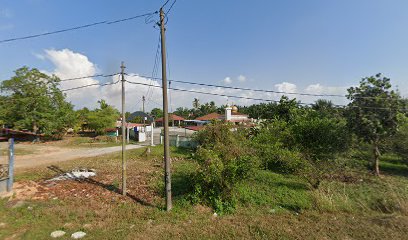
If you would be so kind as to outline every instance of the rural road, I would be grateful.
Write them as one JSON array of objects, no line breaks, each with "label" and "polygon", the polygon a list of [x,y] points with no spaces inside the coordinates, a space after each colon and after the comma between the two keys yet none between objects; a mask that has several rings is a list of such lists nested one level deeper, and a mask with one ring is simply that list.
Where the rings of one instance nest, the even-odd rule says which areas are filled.
[{"label": "rural road", "polygon": [[[93,157],[103,155],[120,151],[122,148],[122,146],[118,146],[101,148],[65,148],[61,147],[49,146],[38,146],[34,154],[21,155],[15,154],[15,169],[19,169],[30,168],[38,166],[71,160],[86,157]],[[140,145],[127,145],[126,148],[127,150],[141,148],[145,146]],[[0,163],[7,163],[7,159],[6,156],[1,156]],[[15,148],[19,147],[17,144]]]}]

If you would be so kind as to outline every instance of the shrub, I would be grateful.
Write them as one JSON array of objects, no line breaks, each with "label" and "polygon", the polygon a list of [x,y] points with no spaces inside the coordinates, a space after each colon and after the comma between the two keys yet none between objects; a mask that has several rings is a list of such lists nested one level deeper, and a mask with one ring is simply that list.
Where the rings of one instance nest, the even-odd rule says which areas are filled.
[{"label": "shrub", "polygon": [[347,150],[350,140],[350,136],[347,130],[346,121],[342,119],[323,117],[319,116],[313,111],[306,115],[299,117],[291,127],[291,134],[295,143],[302,152],[309,158],[314,160],[321,159],[329,159],[334,158],[335,154],[343,152]]},{"label": "shrub", "polygon": [[401,113],[398,117],[398,121],[399,125],[397,131],[397,132],[393,138],[389,139],[391,143],[390,147],[392,151],[405,160],[407,160],[408,158],[408,117],[407,117],[402,114]]},{"label": "shrub", "polygon": [[262,166],[265,169],[271,170],[284,173],[293,173],[304,165],[304,161],[300,153],[294,149],[289,149],[288,147],[292,141],[289,130],[288,123],[280,120],[274,120],[265,124],[261,128],[256,131],[250,131],[254,134],[251,138],[251,145],[259,158]]},{"label": "shrub", "polygon": [[193,178],[194,186],[194,191],[192,195],[193,201],[210,205],[217,213],[227,213],[234,210],[236,203],[236,199],[232,193],[237,183],[248,176],[252,169],[257,166],[256,158],[252,155],[245,139],[241,133],[237,131],[231,131],[230,126],[220,123],[214,123],[198,133],[195,137],[200,144],[195,153],[194,157],[199,166]]}]

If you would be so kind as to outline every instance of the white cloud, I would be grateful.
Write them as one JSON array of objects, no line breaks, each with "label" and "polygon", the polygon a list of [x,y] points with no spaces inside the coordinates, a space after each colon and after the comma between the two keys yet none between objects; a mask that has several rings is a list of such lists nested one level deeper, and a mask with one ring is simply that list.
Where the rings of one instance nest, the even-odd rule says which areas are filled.
[{"label": "white cloud", "polygon": [[[227,96],[218,96],[172,90],[169,90],[169,111],[173,111],[178,107],[192,107],[192,102],[194,98],[198,98],[202,104],[213,100],[218,105],[226,104],[227,102],[239,105],[248,105],[261,102],[260,100],[244,99],[249,98],[271,100],[279,100],[283,94],[263,92],[254,92],[235,89],[216,88],[212,87],[182,88],[183,86],[176,83],[172,83],[172,87],[182,89],[221,95]],[[45,50],[45,54],[41,55],[35,54],[39,59],[43,59],[51,61],[55,68],[51,71],[42,71],[48,74],[54,74],[63,79],[94,75],[100,73],[96,65],[86,56],[68,49],[56,50]],[[126,87],[126,111],[134,111],[142,109],[142,95],[146,97],[145,110],[149,111],[153,108],[157,107],[162,108],[162,89],[153,86],[161,86],[158,81],[136,76],[132,73],[128,73]],[[73,103],[77,109],[84,107],[92,108],[96,107],[98,99],[104,99],[110,104],[120,109],[121,105],[121,85],[120,82],[114,85],[103,86],[95,86],[66,92],[67,99]],[[71,81],[65,81],[61,83],[61,89],[66,89],[96,83],[112,83],[119,80],[118,76],[107,78],[88,78]],[[347,87],[336,87],[324,86],[320,84],[311,84],[299,92],[318,94],[344,94]],[[270,90],[285,92],[298,92],[298,88],[295,83],[283,82],[275,84],[275,88]],[[311,96],[287,95],[291,98],[295,98],[305,103],[312,103],[322,97]],[[337,104],[343,104],[347,102],[344,98],[325,98],[331,100]],[[227,84],[233,83],[230,77],[226,77],[223,82]],[[152,85],[152,86],[140,85],[131,84],[130,82]],[[229,96],[239,96],[244,98],[234,98]]]},{"label": "white cloud", "polygon": [[337,96],[303,96],[304,101],[307,102],[313,102],[318,99],[323,99],[331,100],[333,103],[343,105],[348,103],[348,101],[344,96],[346,95],[348,87],[342,87],[324,86],[320,84],[310,84],[312,85],[308,85],[305,89],[304,92],[310,94],[332,95],[339,95]]},{"label": "white cloud", "polygon": [[275,88],[276,87],[278,91],[283,92],[288,92],[293,93],[297,92],[297,86],[294,84],[287,82],[281,82],[283,83],[275,84]]},{"label": "white cloud", "polygon": [[237,79],[238,79],[239,82],[245,82],[246,81],[246,77],[243,75],[239,75]]},{"label": "white cloud", "polygon": [[[99,73],[97,66],[88,59],[88,57],[80,53],[76,53],[69,49],[58,50],[50,49],[45,51],[44,55],[38,54],[34,54],[37,58],[51,61],[55,68],[52,72],[42,71],[48,74],[54,74],[60,78],[64,79],[95,75]],[[121,84],[119,82],[113,85],[99,86],[94,86],[65,92],[67,95],[67,100],[73,103],[76,109],[84,107],[92,108],[97,107],[97,100],[104,99],[110,104],[120,109],[121,105]],[[132,111],[141,110],[142,106],[141,99],[144,94],[148,100],[146,105],[152,105],[151,108],[158,107],[161,97],[160,88],[156,88],[142,85],[137,85],[126,83],[126,111]],[[70,81],[65,81],[61,82],[61,89],[67,89],[91,84],[112,83],[119,81],[119,76],[116,75],[108,78],[87,78]],[[160,86],[157,81],[152,80],[136,76],[126,76],[127,81],[134,82],[156,86]],[[135,75],[130,72],[129,75]]]},{"label": "white cloud", "polygon": [[229,77],[227,77],[222,81],[226,84],[231,84],[232,83],[232,79]]},{"label": "white cloud", "polygon": [[323,90],[323,87],[319,84],[312,84],[308,86],[307,86],[305,90],[308,93],[317,94],[321,94]]}]

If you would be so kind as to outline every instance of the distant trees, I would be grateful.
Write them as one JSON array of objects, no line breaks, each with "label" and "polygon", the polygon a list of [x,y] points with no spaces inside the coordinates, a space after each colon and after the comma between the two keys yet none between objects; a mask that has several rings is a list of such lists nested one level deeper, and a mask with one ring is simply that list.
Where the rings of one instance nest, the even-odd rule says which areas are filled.
[{"label": "distant trees", "polygon": [[199,99],[198,98],[194,98],[193,103],[193,108],[198,109],[200,106]]},{"label": "distant trees", "polygon": [[75,115],[73,109],[73,105],[66,101],[65,96],[59,88],[59,78],[55,76],[50,76],[34,68],[23,67],[15,71],[15,75],[11,79],[2,81],[0,86],[1,94],[1,115],[0,120],[2,124],[18,129],[26,129],[36,133],[42,133],[48,135],[59,135],[65,133],[67,129],[74,126],[75,122]]},{"label": "distant trees", "polygon": [[178,107],[176,110],[176,111],[173,112],[174,114],[182,117],[187,119],[187,117],[188,119],[191,113],[189,109],[187,108],[182,107]]},{"label": "distant trees", "polygon": [[275,118],[287,120],[291,119],[295,113],[301,107],[296,99],[290,99],[286,96],[282,96],[278,103],[274,102],[256,104],[246,107],[242,108],[241,112],[249,115],[250,118],[259,119],[273,119]]},{"label": "distant trees", "polygon": [[103,134],[106,128],[114,128],[117,120],[119,118],[120,114],[118,110],[112,106],[108,105],[105,100],[101,100],[97,102],[100,104],[100,107],[94,110],[88,112],[86,118],[87,128],[93,130],[98,134]]},{"label": "distant trees", "polygon": [[348,89],[348,98],[351,102],[348,106],[348,110],[347,114],[349,126],[358,137],[367,143],[372,145],[373,162],[372,163],[373,171],[376,175],[380,175],[379,165],[380,149],[379,151],[380,142],[386,138],[395,134],[397,129],[398,122],[397,116],[400,105],[400,97],[395,91],[391,90],[391,86],[390,79],[382,76],[380,73],[374,76],[363,78],[358,87],[352,87]]},{"label": "distant trees", "polygon": [[218,109],[214,101],[211,101],[203,104],[199,104],[199,101],[196,97],[193,102],[193,108],[191,109],[183,107],[180,107],[176,109],[173,113],[179,116],[181,116],[187,119],[192,119],[209,114],[215,112],[219,112],[219,107]]},{"label": "distant trees", "polygon": [[159,108],[153,108],[150,113],[150,115],[154,117],[156,119],[163,117],[163,110]]}]

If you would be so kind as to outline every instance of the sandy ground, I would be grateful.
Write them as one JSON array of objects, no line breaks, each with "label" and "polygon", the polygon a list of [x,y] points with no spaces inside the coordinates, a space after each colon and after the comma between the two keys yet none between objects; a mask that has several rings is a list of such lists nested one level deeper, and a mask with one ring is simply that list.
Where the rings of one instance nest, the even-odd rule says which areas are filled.
[{"label": "sandy ground", "polygon": [[[30,144],[16,144],[15,148],[17,152],[15,155],[15,169],[24,169],[70,160],[86,157],[93,157],[116,152],[121,150],[121,146],[108,147],[102,148],[103,147],[83,148],[69,148],[56,145]],[[193,131],[175,127],[169,127],[170,135],[174,135],[178,134],[181,136],[190,136],[195,132]],[[143,147],[151,144],[150,136],[147,141],[138,145],[127,145],[127,149],[134,149]],[[160,144],[160,136],[161,128],[154,128],[154,144]],[[8,156],[3,154],[3,156],[0,150],[0,164],[8,164]],[[5,142],[0,142],[0,149],[7,149],[7,143]],[[24,154],[19,155],[17,150],[23,151],[26,150]]]},{"label": "sandy ground", "polygon": [[[28,168],[54,163],[76,159],[84,157],[93,157],[120,151],[122,147],[118,146],[102,148],[68,148],[53,146],[46,146],[36,145],[33,154],[21,155],[15,154],[15,169],[21,169]],[[16,144],[16,148],[29,148],[33,149],[33,146],[20,144]],[[7,156],[0,156],[0,165],[8,162]],[[129,149],[134,149],[144,147],[140,145],[127,145],[126,148]]]}]

